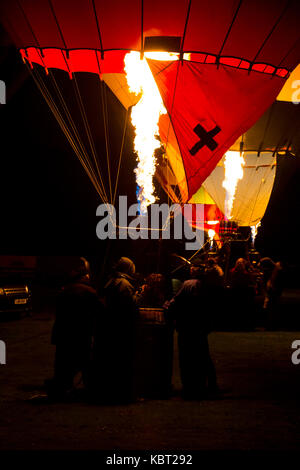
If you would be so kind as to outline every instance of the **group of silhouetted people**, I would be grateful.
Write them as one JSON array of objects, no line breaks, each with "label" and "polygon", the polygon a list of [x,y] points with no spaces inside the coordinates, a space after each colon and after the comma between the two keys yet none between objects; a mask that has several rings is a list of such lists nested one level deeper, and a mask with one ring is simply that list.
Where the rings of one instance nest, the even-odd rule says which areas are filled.
[{"label": "group of silhouetted people", "polygon": [[133,370],[135,339],[135,333],[138,316],[138,308],[135,300],[132,276],[135,270],[133,262],[127,258],[121,258],[115,267],[114,272],[104,289],[104,295],[101,299],[91,284],[91,277],[89,265],[85,259],[81,258],[77,268],[71,273],[69,282],[62,288],[57,298],[56,317],[52,334],[52,342],[56,347],[54,371],[54,376],[52,380],[47,381],[47,390],[49,398],[54,400],[71,399],[80,395],[87,396],[90,400],[108,402],[129,402],[133,400]]},{"label": "group of silhouetted people", "polygon": [[[206,260],[205,266],[191,266],[187,280],[173,280],[170,288],[163,274],[150,274],[139,288],[136,287],[135,264],[128,258],[122,257],[116,264],[112,273],[100,296],[92,285],[89,263],[81,257],[77,265],[70,274],[69,280],[61,290],[57,299],[56,316],[52,334],[52,342],[56,347],[54,373],[54,377],[47,381],[47,395],[52,400],[72,400],[81,396],[93,402],[104,403],[129,403],[138,399],[135,387],[135,359],[139,353],[137,349],[137,331],[140,318],[139,307],[164,308],[165,323],[172,336],[175,329],[178,335],[178,350],[183,399],[199,399],[218,396],[220,392],[217,384],[215,368],[209,352],[208,335],[212,330],[214,314],[222,309],[225,287],[231,286],[230,308],[238,310],[241,315],[251,307],[255,293],[258,269],[242,258],[238,259],[225,281],[224,270],[212,256]],[[269,258],[261,259],[259,270],[263,287],[265,308],[275,303],[280,293],[282,268],[280,263],[275,264]]]}]

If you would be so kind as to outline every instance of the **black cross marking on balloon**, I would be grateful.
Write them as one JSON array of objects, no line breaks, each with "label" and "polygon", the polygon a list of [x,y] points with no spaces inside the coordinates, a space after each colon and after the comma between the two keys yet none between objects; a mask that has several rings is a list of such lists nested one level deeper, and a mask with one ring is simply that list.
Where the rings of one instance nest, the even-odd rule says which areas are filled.
[{"label": "black cross marking on balloon", "polygon": [[206,146],[212,151],[216,149],[218,145],[218,143],[212,138],[215,137],[221,130],[221,128],[217,126],[216,125],[214,129],[207,131],[199,124],[193,129],[200,139],[200,141],[195,144],[189,152],[190,152],[193,157],[202,147]]}]

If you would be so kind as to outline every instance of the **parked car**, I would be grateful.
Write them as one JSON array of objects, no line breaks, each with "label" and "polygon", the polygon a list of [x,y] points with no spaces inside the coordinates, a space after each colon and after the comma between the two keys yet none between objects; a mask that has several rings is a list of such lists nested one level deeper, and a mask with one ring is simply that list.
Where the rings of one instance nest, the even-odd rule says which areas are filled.
[{"label": "parked car", "polygon": [[12,279],[5,280],[0,278],[0,313],[19,313],[23,312],[30,313],[32,308],[31,296],[31,292],[30,288],[26,282],[19,280],[12,283]]}]

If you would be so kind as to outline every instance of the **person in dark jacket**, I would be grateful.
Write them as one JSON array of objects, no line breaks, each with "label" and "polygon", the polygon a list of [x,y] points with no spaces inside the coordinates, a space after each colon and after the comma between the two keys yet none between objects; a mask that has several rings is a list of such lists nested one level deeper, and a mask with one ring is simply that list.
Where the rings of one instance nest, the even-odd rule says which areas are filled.
[{"label": "person in dark jacket", "polygon": [[97,317],[101,315],[103,309],[97,297],[95,289],[91,286],[90,279],[90,270],[88,262],[84,258],[80,258],[76,267],[72,271],[70,275],[70,280],[61,290],[57,298],[56,317],[52,333],[52,342],[56,347],[54,371],[54,377],[47,385],[49,398],[54,398],[63,399],[71,397],[77,387],[80,386],[86,387],[91,351],[94,324]]},{"label": "person in dark jacket", "polygon": [[255,289],[256,279],[254,273],[249,267],[249,263],[243,258],[238,258],[234,267],[230,272],[229,280],[230,288],[230,292],[228,293],[230,310],[227,313],[228,326],[235,329],[252,329],[253,327],[255,317],[254,313],[255,309]]},{"label": "person in dark jacket", "polygon": [[170,302],[166,305],[168,318],[172,317],[174,321],[178,336],[179,361],[182,386],[182,394],[184,399],[200,399],[212,396],[218,392],[215,368],[210,355],[208,341],[208,334],[211,330],[209,314],[207,307],[207,301],[202,282],[199,278],[200,272],[199,268],[191,267],[190,279],[184,282],[180,290]]},{"label": "person in dark jacket", "polygon": [[263,307],[266,315],[266,325],[268,329],[275,329],[278,325],[280,314],[280,298],[282,294],[284,286],[284,271],[282,263],[280,261],[275,263],[271,260],[273,264],[273,268],[268,274],[267,261],[266,257],[261,264],[265,269],[265,294],[264,303]]},{"label": "person in dark jacket", "polygon": [[99,380],[94,382],[94,399],[107,402],[116,403],[122,403],[134,401],[134,358],[136,339],[136,329],[139,310],[136,301],[133,275],[135,272],[135,265],[129,258],[123,257],[117,263],[112,276],[104,287],[104,291],[105,307],[106,311],[104,323],[102,322],[97,326],[95,332],[94,355],[95,364],[100,364],[102,372],[99,376]]},{"label": "person in dark jacket", "polygon": [[166,299],[166,294],[167,290],[166,285],[166,281],[163,275],[157,273],[153,273],[146,277],[145,283],[142,286],[140,292],[136,294],[137,302],[140,307],[162,307]]}]

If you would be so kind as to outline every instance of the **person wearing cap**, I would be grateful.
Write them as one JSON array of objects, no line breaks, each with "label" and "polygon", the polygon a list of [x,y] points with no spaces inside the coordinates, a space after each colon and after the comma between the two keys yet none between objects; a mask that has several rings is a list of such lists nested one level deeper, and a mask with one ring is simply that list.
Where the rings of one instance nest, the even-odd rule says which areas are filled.
[{"label": "person wearing cap", "polygon": [[94,322],[96,318],[103,312],[103,308],[91,283],[91,277],[89,264],[85,258],[78,258],[76,264],[71,271],[69,275],[69,280],[60,291],[57,300],[55,321],[52,333],[52,343],[56,346],[54,370],[54,378],[46,383],[49,398],[56,399],[67,399],[73,396],[79,386],[87,387],[87,381],[92,342]]},{"label": "person wearing cap", "polygon": [[104,300],[106,312],[104,323],[101,321],[95,329],[94,356],[95,364],[99,364],[98,376],[94,374],[93,396],[96,400],[115,403],[127,403],[135,400],[134,387],[134,360],[136,337],[136,328],[139,311],[137,305],[135,293],[134,281],[135,265],[129,258],[123,257],[115,264],[113,274],[107,283],[104,288]]},{"label": "person wearing cap", "polygon": [[179,363],[182,386],[182,397],[187,400],[199,400],[210,397],[211,398],[218,396],[220,392],[217,384],[216,373],[214,365],[210,355],[208,340],[208,335],[211,330],[211,321],[209,311],[207,307],[208,302],[206,290],[203,281],[204,274],[200,267],[190,266],[190,279],[185,281],[180,289],[171,301],[164,303],[166,317],[170,323],[172,319],[178,334],[178,343]]}]

